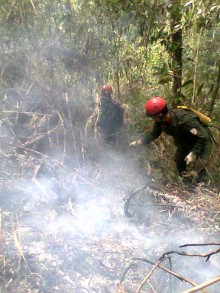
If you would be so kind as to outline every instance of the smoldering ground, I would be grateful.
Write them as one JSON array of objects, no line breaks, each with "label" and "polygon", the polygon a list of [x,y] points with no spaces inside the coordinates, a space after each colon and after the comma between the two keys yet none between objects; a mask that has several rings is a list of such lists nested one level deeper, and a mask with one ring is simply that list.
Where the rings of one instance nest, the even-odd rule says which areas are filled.
[{"label": "smoldering ground", "polygon": [[[45,114],[38,116],[30,112],[30,118],[33,114],[36,119],[6,119],[1,126],[1,148],[2,152],[1,189],[0,198],[1,202],[2,260],[2,273],[0,280],[3,289],[13,292],[22,292],[30,290],[38,292],[117,292],[117,285],[131,262],[135,262],[124,278],[123,283],[126,292],[136,292],[138,286],[152,266],[142,260],[132,260],[136,258],[147,259],[155,263],[165,251],[178,250],[179,245],[192,242],[199,243],[208,242],[215,237],[204,234],[205,225],[191,220],[179,208],[179,212],[158,205],[156,197],[163,197],[163,193],[155,196],[149,187],[151,183],[137,159],[138,154],[128,148],[127,144],[113,148],[106,145],[99,139],[95,142],[91,140],[85,147],[73,144],[75,152],[68,148],[64,149],[65,136],[60,134],[63,130],[62,120],[58,120],[56,131],[59,131],[60,147],[64,152],[54,152],[44,155],[43,150],[50,145],[56,150],[53,143],[57,137],[46,137],[45,144],[39,140],[45,133],[52,116]],[[218,256],[212,256],[208,263],[203,259],[188,259],[174,254],[172,263],[175,271],[198,283],[217,275],[218,271]],[[153,286],[157,292],[170,292],[169,275],[158,270],[151,278],[148,286]],[[81,119],[74,115],[74,137],[70,125],[64,123],[69,136],[73,139],[77,137],[81,141],[82,126],[76,129]],[[172,287],[175,292],[180,292],[190,286],[172,277]],[[131,217],[125,215],[125,206],[127,199],[134,193],[127,210]],[[59,162],[65,157],[64,163]]]},{"label": "smoldering ground", "polygon": [[[143,260],[147,259],[155,263],[164,252],[171,251],[183,251],[179,246],[186,243],[201,243],[213,241],[216,236],[204,233],[204,227],[200,227],[198,222],[194,222],[184,217],[183,213],[169,214],[159,207],[148,187],[149,180],[144,171],[140,169],[137,162],[131,153],[109,148],[98,145],[95,163],[85,159],[80,168],[67,169],[52,160],[44,160],[45,167],[43,175],[30,178],[26,176],[9,180],[9,171],[6,166],[5,173],[1,181],[1,230],[2,234],[1,251],[3,257],[1,279],[2,287],[12,292],[23,292],[28,289],[37,292],[117,292],[117,286],[129,265],[133,263],[132,267],[124,276],[123,285],[125,292],[135,293],[138,286],[153,266]],[[183,256],[175,254],[172,257],[172,270],[198,284],[219,274],[219,255],[213,255],[207,263],[204,258]],[[186,282],[182,282],[177,278],[172,277],[170,286],[170,275],[158,269],[151,277],[145,289],[151,292],[153,287],[156,292],[171,292],[170,288],[175,292],[181,292],[192,286]],[[31,154],[22,155],[16,157],[17,161],[21,160],[24,168],[33,167],[36,162]],[[134,191],[138,191],[129,206],[129,210],[133,215],[129,218],[124,215],[124,206],[126,198]],[[207,252],[210,248],[188,247],[184,251],[192,252]],[[217,292],[220,288],[218,283],[209,288],[209,292]],[[168,261],[164,261],[163,265],[169,268]],[[6,159],[13,161],[15,157]]]},{"label": "smoldering ground", "polygon": [[[95,87],[109,76],[118,76],[118,55],[108,56],[108,33],[111,38],[118,33],[112,30],[114,21],[106,19],[99,24],[94,17],[89,17],[88,27],[83,28],[82,23],[88,21],[83,17],[77,25],[75,10],[71,11],[71,4],[66,11],[64,3],[53,1],[38,4],[42,1],[16,2],[12,5],[3,6],[6,18],[2,17],[1,76],[0,148],[0,288],[0,292],[29,292],[114,293],[118,291],[117,284],[124,279],[122,284],[126,293],[134,293],[142,280],[152,268],[144,259],[154,262],[166,251],[179,250],[179,245],[186,243],[200,243],[214,241],[216,234],[207,235],[209,222],[190,219],[190,212],[185,217],[182,206],[178,209],[158,205],[157,200],[163,194],[153,194],[149,187],[145,170],[140,168],[134,153],[129,151],[126,146],[123,150],[107,148],[95,143],[86,144],[85,127],[95,105],[94,98]],[[206,263],[204,258],[190,258],[173,254],[172,259],[173,270],[198,283],[219,274],[219,255],[213,255]],[[191,286],[173,277],[170,284],[170,275],[158,269],[154,272],[144,290],[150,292],[180,292]],[[119,22],[126,28],[131,17],[130,13]],[[134,193],[126,211],[132,215],[128,218],[125,214],[125,202]],[[212,291],[218,293],[220,285],[216,284]],[[131,262],[135,262],[132,268],[125,273]],[[116,52],[120,48],[116,39]],[[162,264],[170,268],[167,261]],[[29,14],[28,5],[33,13]],[[139,257],[143,260],[132,260]],[[113,70],[105,70],[112,66]],[[200,250],[194,247],[194,251]]]}]

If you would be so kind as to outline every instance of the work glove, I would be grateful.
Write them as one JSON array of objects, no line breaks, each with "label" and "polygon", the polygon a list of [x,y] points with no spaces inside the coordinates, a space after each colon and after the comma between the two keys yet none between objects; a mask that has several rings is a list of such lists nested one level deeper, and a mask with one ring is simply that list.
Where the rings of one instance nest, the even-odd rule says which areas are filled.
[{"label": "work glove", "polygon": [[188,165],[195,161],[196,157],[196,154],[193,152],[191,152],[185,157],[186,165]]},{"label": "work glove", "polygon": [[142,144],[141,140],[136,140],[138,141],[134,141],[129,144],[129,146],[136,146]]},{"label": "work glove", "polygon": [[136,146],[137,145],[137,141],[134,141],[130,143],[129,146]]}]

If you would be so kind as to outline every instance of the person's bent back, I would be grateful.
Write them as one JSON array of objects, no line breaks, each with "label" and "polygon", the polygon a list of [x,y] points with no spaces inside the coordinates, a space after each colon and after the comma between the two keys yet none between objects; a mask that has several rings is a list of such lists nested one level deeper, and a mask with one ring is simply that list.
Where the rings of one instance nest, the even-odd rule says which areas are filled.
[{"label": "person's bent back", "polygon": [[109,84],[105,84],[101,89],[101,95],[99,112],[99,116],[97,124],[103,137],[106,142],[114,145],[116,143],[117,135],[118,130],[122,127],[123,123],[123,108],[112,99],[112,91],[113,93],[112,86]]}]

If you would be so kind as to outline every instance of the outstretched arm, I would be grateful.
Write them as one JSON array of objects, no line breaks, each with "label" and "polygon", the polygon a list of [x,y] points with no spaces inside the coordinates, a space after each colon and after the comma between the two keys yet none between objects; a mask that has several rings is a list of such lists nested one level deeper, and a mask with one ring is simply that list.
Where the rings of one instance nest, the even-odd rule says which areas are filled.
[{"label": "outstretched arm", "polygon": [[145,135],[140,139],[131,143],[130,142],[130,146],[142,145],[146,145],[158,138],[161,135],[162,131],[162,130],[159,124],[157,123],[155,123],[152,130],[150,131],[151,132]]}]

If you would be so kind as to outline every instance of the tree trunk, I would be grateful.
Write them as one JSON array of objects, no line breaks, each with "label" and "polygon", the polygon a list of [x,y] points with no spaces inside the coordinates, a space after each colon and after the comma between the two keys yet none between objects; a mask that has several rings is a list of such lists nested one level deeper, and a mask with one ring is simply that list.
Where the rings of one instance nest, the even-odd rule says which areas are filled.
[{"label": "tree trunk", "polygon": [[220,83],[220,61],[219,59],[218,66],[218,72],[217,76],[216,85],[214,88],[212,95],[212,97],[209,109],[208,115],[211,116],[215,103],[215,99],[216,100],[219,89]]},{"label": "tree trunk", "polygon": [[171,37],[172,35],[171,43],[172,41],[171,50],[172,63],[173,81],[173,85],[172,87],[174,99],[174,103],[176,103],[180,102],[181,96],[182,73],[182,37],[181,16],[181,0],[171,0],[172,6],[171,4],[170,15],[170,19]]}]

